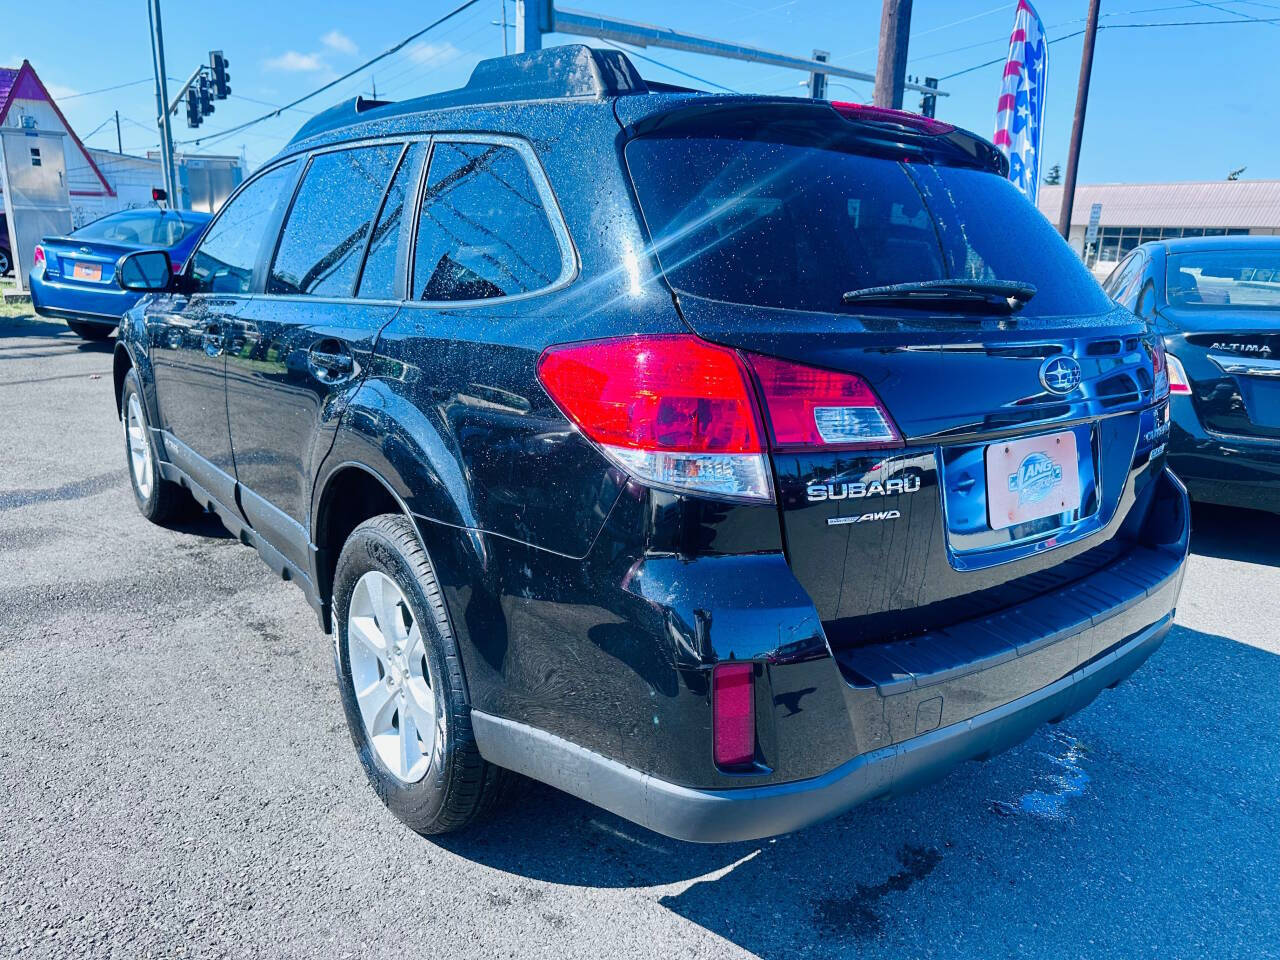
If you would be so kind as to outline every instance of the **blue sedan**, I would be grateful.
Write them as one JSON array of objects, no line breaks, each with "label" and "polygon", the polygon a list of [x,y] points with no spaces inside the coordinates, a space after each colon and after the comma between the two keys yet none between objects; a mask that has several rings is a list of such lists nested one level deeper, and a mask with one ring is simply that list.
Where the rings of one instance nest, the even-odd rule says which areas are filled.
[{"label": "blue sedan", "polygon": [[86,340],[105,340],[117,325],[122,315],[140,299],[142,294],[122,290],[115,282],[115,264],[124,254],[141,249],[163,249],[169,252],[175,274],[179,272],[211,219],[210,215],[196,212],[146,208],[121,211],[93,221],[64,237],[46,237],[35,249],[33,269],[29,277],[34,310],[41,316],[63,319],[73,331]]}]

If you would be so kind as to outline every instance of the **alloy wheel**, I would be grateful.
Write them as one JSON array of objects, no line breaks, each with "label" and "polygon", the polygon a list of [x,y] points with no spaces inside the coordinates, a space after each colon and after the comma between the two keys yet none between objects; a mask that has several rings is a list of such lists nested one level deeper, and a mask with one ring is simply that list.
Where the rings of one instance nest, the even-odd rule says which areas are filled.
[{"label": "alloy wheel", "polygon": [[146,435],[146,427],[137,393],[129,395],[125,426],[128,448],[132,469],[133,480],[139,495],[144,501],[150,497],[154,481],[154,467],[150,447]]},{"label": "alloy wheel", "polygon": [[365,733],[383,765],[400,781],[413,784],[423,778],[430,767],[439,736],[438,725],[439,718],[430,662],[421,632],[405,596],[393,579],[379,571],[369,571],[360,578],[353,590],[347,617],[347,648],[353,686]]}]

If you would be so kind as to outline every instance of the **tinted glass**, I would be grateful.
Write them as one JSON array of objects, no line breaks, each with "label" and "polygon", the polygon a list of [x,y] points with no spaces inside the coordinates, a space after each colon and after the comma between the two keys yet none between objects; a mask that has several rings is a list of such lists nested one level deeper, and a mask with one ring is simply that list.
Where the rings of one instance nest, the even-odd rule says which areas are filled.
[{"label": "tinted glass", "polygon": [[351,296],[363,256],[371,225],[404,145],[397,143],[328,152],[315,156],[308,167],[284,228],[268,280],[267,292],[275,294],[305,294],[321,296]]},{"label": "tinted glass", "polygon": [[413,143],[405,155],[388,192],[375,227],[360,282],[358,294],[361,298],[390,299],[396,296],[396,269],[400,261],[400,248],[406,236],[403,226],[406,204],[411,203],[421,154],[425,147],[420,143]]},{"label": "tinted glass", "polygon": [[188,234],[199,229],[208,221],[202,218],[193,221],[171,211],[151,210],[129,210],[109,215],[86,225],[69,235],[81,241],[99,241],[131,245],[167,247],[177,244]]},{"label": "tinted glass", "polygon": [[1101,314],[1110,308],[1097,283],[1045,218],[1007,180],[987,171],[923,162],[908,163],[839,150],[763,140],[675,136],[638,138],[626,147],[626,158],[660,260],[669,279],[679,289],[718,300],[817,311],[888,310],[865,303],[842,305],[843,292],[880,285],[938,279],[997,279],[1031,282],[1039,291],[1023,311],[1024,315]]},{"label": "tinted glass", "polygon": [[197,292],[246,293],[252,289],[253,269],[266,231],[275,221],[278,206],[287,201],[287,188],[292,184],[297,162],[292,161],[266,173],[245,187],[219,215],[202,240],[191,261],[191,275]]},{"label": "tinted glass", "polygon": [[539,194],[521,155],[512,147],[469,143],[436,143],[430,163],[429,178],[419,222],[414,271],[415,297],[430,301],[461,301],[513,295],[547,287],[560,277],[563,263],[560,248]]},{"label": "tinted glass", "polygon": [[1280,250],[1273,248],[1242,249],[1226,251],[1200,251],[1168,255],[1166,263],[1166,297],[1171,306],[1203,306],[1280,307]]}]

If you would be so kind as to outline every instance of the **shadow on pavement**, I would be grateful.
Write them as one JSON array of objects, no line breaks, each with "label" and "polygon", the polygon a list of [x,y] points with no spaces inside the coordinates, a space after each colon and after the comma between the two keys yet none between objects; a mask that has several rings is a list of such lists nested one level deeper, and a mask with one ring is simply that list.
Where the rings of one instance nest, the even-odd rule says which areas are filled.
[{"label": "shadow on pavement", "polygon": [[1203,504],[1193,506],[1191,552],[1200,555],[1280,567],[1280,516],[1265,512]]},{"label": "shadow on pavement", "polygon": [[1045,728],[1015,750],[986,763],[962,765],[949,777],[912,795],[866,805],[831,821],[774,840],[725,846],[700,846],[668,840],[544,786],[534,784],[495,823],[434,842],[460,856],[521,876],[563,884],[611,888],[653,887],[664,907],[761,957],[818,956],[1171,956],[1258,955],[1279,941],[1280,830],[1280,656],[1227,638],[1178,628],[1134,677],[1058,727]]}]

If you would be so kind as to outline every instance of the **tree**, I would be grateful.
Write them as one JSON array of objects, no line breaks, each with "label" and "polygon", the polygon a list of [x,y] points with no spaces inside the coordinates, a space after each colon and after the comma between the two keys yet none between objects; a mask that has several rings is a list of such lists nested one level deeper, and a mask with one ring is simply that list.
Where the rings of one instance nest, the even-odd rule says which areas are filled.
[{"label": "tree", "polygon": [[1055,163],[1051,166],[1046,175],[1043,182],[1047,185],[1057,185],[1061,184],[1062,173],[1060,164]]}]

